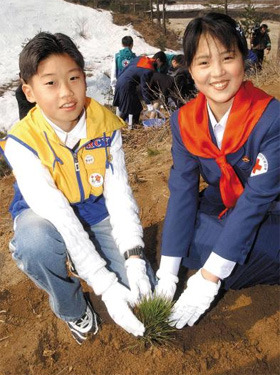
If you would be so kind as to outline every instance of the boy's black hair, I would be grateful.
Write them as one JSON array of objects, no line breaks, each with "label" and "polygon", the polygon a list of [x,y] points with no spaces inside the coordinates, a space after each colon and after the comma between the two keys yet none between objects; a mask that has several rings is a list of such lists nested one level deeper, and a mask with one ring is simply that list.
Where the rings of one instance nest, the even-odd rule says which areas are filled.
[{"label": "boy's black hair", "polygon": [[229,16],[221,13],[210,12],[203,16],[193,19],[186,28],[183,39],[183,46],[186,64],[189,69],[197,50],[201,34],[202,35],[208,34],[221,42],[221,44],[229,50],[237,46],[242,55],[244,62],[248,54],[248,49],[245,36],[237,22]]},{"label": "boy's black hair", "polygon": [[83,72],[84,68],[84,59],[77,47],[71,39],[71,38],[64,34],[60,33],[53,34],[46,32],[40,32],[26,44],[20,54],[19,59],[20,78],[26,83],[37,73],[38,66],[40,62],[46,59],[50,56],[55,54],[57,55],[66,54],[70,56],[76,63],[80,67]]},{"label": "boy's black hair", "polygon": [[132,47],[133,45],[133,38],[130,36],[124,36],[122,39],[122,45],[125,47]]},{"label": "boy's black hair", "polygon": [[267,30],[268,29],[268,25],[267,24],[263,24],[259,27],[262,28],[263,28]]},{"label": "boy's black hair", "polygon": [[175,61],[180,65],[184,65],[185,63],[185,58],[183,54],[178,54],[180,55],[176,55],[172,58],[172,62],[173,60]]},{"label": "boy's black hair", "polygon": [[163,64],[167,62],[167,58],[165,53],[162,51],[160,51],[156,53],[153,57],[155,59],[159,59]]}]

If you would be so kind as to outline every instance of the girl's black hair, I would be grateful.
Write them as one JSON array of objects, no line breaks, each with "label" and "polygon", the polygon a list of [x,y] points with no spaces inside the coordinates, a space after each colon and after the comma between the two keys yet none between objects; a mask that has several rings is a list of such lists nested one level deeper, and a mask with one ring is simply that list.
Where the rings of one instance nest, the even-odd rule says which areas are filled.
[{"label": "girl's black hair", "polygon": [[216,39],[229,50],[233,48],[237,47],[241,53],[244,61],[247,57],[248,53],[247,41],[238,23],[229,16],[221,13],[210,12],[203,16],[193,19],[188,25],[185,30],[183,40],[183,46],[186,65],[189,68],[197,51],[198,46],[201,35],[209,34],[212,37]]},{"label": "girl's black hair", "polygon": [[19,62],[20,76],[22,80],[26,83],[37,73],[38,66],[40,62],[46,59],[50,56],[56,54],[56,55],[65,54],[69,55],[76,63],[80,67],[83,72],[84,70],[84,59],[82,55],[79,51],[77,47],[71,39],[71,38],[64,34],[60,33],[53,34],[46,32],[40,32],[26,44],[19,56]]}]

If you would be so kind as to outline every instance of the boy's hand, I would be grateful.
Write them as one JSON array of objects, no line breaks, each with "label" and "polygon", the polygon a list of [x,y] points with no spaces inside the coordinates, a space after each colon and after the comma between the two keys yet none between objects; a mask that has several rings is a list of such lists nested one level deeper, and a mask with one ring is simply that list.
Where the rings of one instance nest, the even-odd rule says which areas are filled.
[{"label": "boy's hand", "polygon": [[148,277],[146,273],[146,261],[137,257],[131,257],[125,261],[125,266],[127,270],[127,275],[132,295],[136,303],[140,301],[143,296],[149,296],[151,293],[151,285]]},{"label": "boy's hand", "polygon": [[207,310],[217,294],[221,284],[219,280],[216,284],[216,282],[205,279],[202,274],[201,269],[196,273],[190,277],[187,283],[187,287],[173,307],[173,311],[169,319],[171,326],[176,326],[177,329],[181,329],[187,324],[192,327],[194,324],[205,311]]},{"label": "boy's hand", "polygon": [[115,322],[129,333],[133,334],[135,336],[143,336],[145,329],[144,325],[137,319],[130,309],[129,304],[132,304],[134,302],[131,297],[131,293],[128,289],[117,282],[116,282],[106,290],[102,295],[102,299],[104,302],[111,317]]}]

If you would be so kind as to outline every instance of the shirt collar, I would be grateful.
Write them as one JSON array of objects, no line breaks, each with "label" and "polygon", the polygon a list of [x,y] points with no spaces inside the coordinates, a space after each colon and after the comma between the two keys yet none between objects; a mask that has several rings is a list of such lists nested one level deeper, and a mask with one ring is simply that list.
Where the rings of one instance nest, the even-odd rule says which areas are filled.
[{"label": "shirt collar", "polygon": [[226,125],[232,106],[232,104],[226,113],[223,116],[219,122],[216,119],[208,103],[207,104],[207,108],[211,125],[213,129],[218,125],[219,125],[225,129]]},{"label": "shirt collar", "polygon": [[61,141],[67,146],[71,148],[81,139],[87,137],[87,133],[85,115],[85,110],[83,110],[83,112],[78,122],[75,126],[70,132],[66,132],[63,130],[49,119],[48,119],[46,115],[42,112],[44,117],[46,120],[51,126]]}]

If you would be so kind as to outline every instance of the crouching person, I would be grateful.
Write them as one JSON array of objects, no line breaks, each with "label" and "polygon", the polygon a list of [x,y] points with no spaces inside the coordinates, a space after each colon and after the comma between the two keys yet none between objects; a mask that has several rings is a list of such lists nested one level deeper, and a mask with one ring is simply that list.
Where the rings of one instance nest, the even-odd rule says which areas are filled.
[{"label": "crouching person", "polygon": [[[280,221],[279,202],[280,193],[279,184],[280,157],[279,152],[279,101],[257,88],[250,81],[244,81],[245,60],[248,55],[247,46],[235,20],[226,15],[218,13],[209,13],[191,21],[186,28],[183,43],[186,62],[199,93],[195,99],[187,103],[171,116],[171,125],[173,140],[172,148],[173,164],[169,178],[170,197],[163,231],[162,254],[158,276],[157,293],[173,298],[178,280],[177,276],[180,263],[187,268],[199,270],[187,280],[187,286],[175,304],[170,320],[179,329],[187,325],[192,326],[208,309],[221,289],[239,289],[260,284],[279,284],[279,225]],[[201,174],[209,186],[199,194],[199,180]]]},{"label": "crouching person", "polygon": [[15,196],[11,206],[15,232],[11,242],[13,257],[22,271],[49,295],[50,306],[55,314],[66,322],[77,342],[81,344],[90,332],[96,333],[98,329],[96,315],[89,300],[85,299],[79,279],[70,276],[67,270],[66,261],[70,257],[80,277],[85,280],[97,295],[101,295],[112,319],[128,332],[136,336],[143,335],[145,327],[133,314],[130,307],[139,297],[150,293],[154,278],[150,265],[145,260],[143,253],[142,229],[138,215],[138,209],[128,182],[124,159],[120,129],[124,126],[124,122],[94,100],[86,97],[86,86],[83,57],[69,37],[63,34],[51,34],[40,31],[21,51],[19,62],[23,90],[28,100],[37,104],[25,118],[13,126],[4,142],[0,142],[1,147],[16,176]]}]

